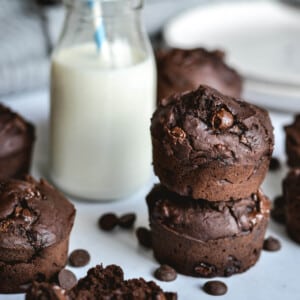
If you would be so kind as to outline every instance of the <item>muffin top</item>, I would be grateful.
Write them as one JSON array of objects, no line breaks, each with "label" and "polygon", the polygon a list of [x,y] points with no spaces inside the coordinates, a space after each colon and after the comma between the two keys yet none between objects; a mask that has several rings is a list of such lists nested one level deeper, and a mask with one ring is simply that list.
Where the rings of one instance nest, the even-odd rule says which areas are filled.
[{"label": "muffin top", "polygon": [[158,223],[177,233],[203,241],[213,240],[226,237],[237,236],[249,233],[262,218],[268,217],[270,208],[270,201],[259,191],[246,198],[233,201],[217,202],[213,202],[202,200],[195,200],[189,197],[184,197],[168,190],[160,184],[155,186],[147,197],[147,202],[150,213],[150,223]]},{"label": "muffin top", "polygon": [[72,227],[75,215],[75,208],[63,195],[42,179],[39,182],[28,176],[25,180],[9,180],[0,182],[0,250],[0,260],[4,261],[8,261],[12,259],[16,261],[21,260],[28,260],[40,250],[46,247],[56,243],[68,237]]},{"label": "muffin top", "polygon": [[180,49],[174,49],[156,51],[156,58],[158,74],[158,101],[176,92],[182,92],[196,88],[201,84],[205,84],[217,89],[221,92],[229,96],[240,97],[242,90],[242,78],[236,71],[224,63],[224,53],[218,50],[212,51],[208,51],[203,48],[190,49],[188,50]]},{"label": "muffin top", "polygon": [[12,154],[21,150],[31,145],[32,142],[35,138],[35,133],[34,128],[32,124],[26,121],[19,115],[13,112],[2,104],[0,104],[0,146],[1,144],[0,151],[0,157],[3,157]]},{"label": "muffin top", "polygon": [[198,89],[183,93],[177,93],[163,100],[154,113],[151,122],[151,130],[152,138],[160,143],[164,152],[169,156],[173,156],[181,164],[195,168],[200,165],[214,161],[218,161],[225,164],[232,164],[237,163],[242,164],[253,165],[253,161],[258,161],[264,156],[271,156],[273,150],[274,140],[272,125],[267,111],[256,106],[243,101],[237,100],[231,97],[223,95],[214,89],[207,86],[201,85]]}]

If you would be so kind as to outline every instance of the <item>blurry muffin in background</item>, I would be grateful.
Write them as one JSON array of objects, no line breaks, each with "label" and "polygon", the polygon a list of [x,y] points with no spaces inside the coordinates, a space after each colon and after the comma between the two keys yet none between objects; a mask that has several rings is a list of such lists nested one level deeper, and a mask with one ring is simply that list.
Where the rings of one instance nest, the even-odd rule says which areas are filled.
[{"label": "blurry muffin in background", "polygon": [[218,90],[222,93],[226,95],[238,98],[241,97],[243,81],[241,76],[232,68],[227,65],[224,60],[225,54],[221,50],[209,51],[203,48],[197,48],[188,50],[173,48],[174,49],[160,50],[156,51],[156,58],[158,77],[158,89],[157,102],[159,103],[161,99],[167,97],[176,92],[182,92],[195,89],[201,84],[210,86]]}]

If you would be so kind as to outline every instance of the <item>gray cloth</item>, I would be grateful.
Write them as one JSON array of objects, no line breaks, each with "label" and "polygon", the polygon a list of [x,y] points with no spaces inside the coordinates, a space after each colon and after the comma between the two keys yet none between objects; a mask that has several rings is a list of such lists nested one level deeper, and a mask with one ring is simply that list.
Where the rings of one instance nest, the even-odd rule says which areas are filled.
[{"label": "gray cloth", "polygon": [[[62,6],[47,8],[41,8],[36,5],[34,0],[0,0],[0,96],[8,94],[41,87],[46,86],[49,80],[49,48],[56,43],[62,24],[64,17],[64,10]],[[144,14],[146,25],[148,32],[153,33],[159,30],[165,21],[187,8],[204,2],[208,0],[146,0]]]}]

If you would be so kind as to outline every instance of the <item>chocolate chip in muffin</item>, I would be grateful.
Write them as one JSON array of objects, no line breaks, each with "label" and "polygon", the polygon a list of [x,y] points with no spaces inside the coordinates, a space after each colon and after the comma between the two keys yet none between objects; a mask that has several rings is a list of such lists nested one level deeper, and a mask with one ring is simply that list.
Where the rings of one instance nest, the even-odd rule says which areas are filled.
[{"label": "chocolate chip in muffin", "polygon": [[226,294],[228,289],[226,284],[224,282],[220,281],[209,281],[204,284],[203,289],[206,293],[214,296],[218,296]]},{"label": "chocolate chip in muffin", "polygon": [[281,248],[281,244],[279,240],[271,236],[266,239],[265,240],[263,245],[263,249],[267,251],[273,252],[275,251],[279,251]]},{"label": "chocolate chip in muffin", "polygon": [[136,231],[136,235],[140,244],[141,245],[147,248],[151,248],[152,246],[152,240],[151,231],[148,229],[144,227],[138,227]]},{"label": "chocolate chip in muffin", "polygon": [[217,113],[213,115],[212,120],[212,125],[214,129],[223,130],[227,129],[233,126],[234,122],[234,118],[232,114],[230,112],[223,108],[221,108]]},{"label": "chocolate chip in muffin", "polygon": [[77,279],[74,273],[69,270],[65,269],[63,269],[59,272],[58,277],[58,282],[60,286],[61,287],[66,290],[69,290],[74,287],[77,283]]},{"label": "chocolate chip in muffin", "polygon": [[69,262],[71,266],[76,267],[82,267],[88,264],[90,260],[90,255],[87,250],[82,249],[78,249],[73,251],[72,252],[69,257]]},{"label": "chocolate chip in muffin", "polygon": [[156,278],[161,281],[174,281],[177,277],[177,273],[173,268],[168,265],[164,264],[165,265],[162,265],[158,268],[155,270],[154,274],[155,278]]},{"label": "chocolate chip in muffin", "polygon": [[113,213],[105,213],[107,214],[103,214],[99,219],[98,223],[100,228],[105,231],[110,231],[114,229],[117,226],[118,222],[118,217]]}]

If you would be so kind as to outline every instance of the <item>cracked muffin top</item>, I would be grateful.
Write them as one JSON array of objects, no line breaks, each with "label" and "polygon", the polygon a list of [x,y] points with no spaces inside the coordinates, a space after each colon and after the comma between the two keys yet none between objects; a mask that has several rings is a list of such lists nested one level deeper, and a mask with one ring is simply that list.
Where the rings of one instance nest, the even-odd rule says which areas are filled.
[{"label": "cracked muffin top", "polygon": [[147,202],[150,213],[150,223],[154,224],[157,223],[167,227],[168,229],[180,234],[203,241],[213,240],[221,238],[243,235],[249,233],[262,218],[268,217],[270,209],[270,204],[268,199],[259,191],[253,194],[249,197],[233,201],[217,202],[213,202],[202,200],[195,200],[189,197],[184,197],[168,190],[160,184],[155,186],[147,197]]},{"label": "cracked muffin top", "polygon": [[28,261],[42,249],[58,242],[68,237],[74,221],[75,213],[75,208],[63,195],[43,179],[37,181],[28,176],[23,180],[8,180],[0,182],[0,261]]},{"label": "cracked muffin top", "polygon": [[167,156],[173,156],[184,165],[189,165],[193,167],[216,160],[226,164],[231,164],[236,163],[249,165],[265,156],[271,157],[274,144],[273,128],[267,111],[254,105],[223,95],[216,90],[207,86],[201,85],[198,89],[180,94],[175,94],[167,98],[162,100],[159,106],[154,113],[151,122],[151,130],[152,138],[161,143]]}]

